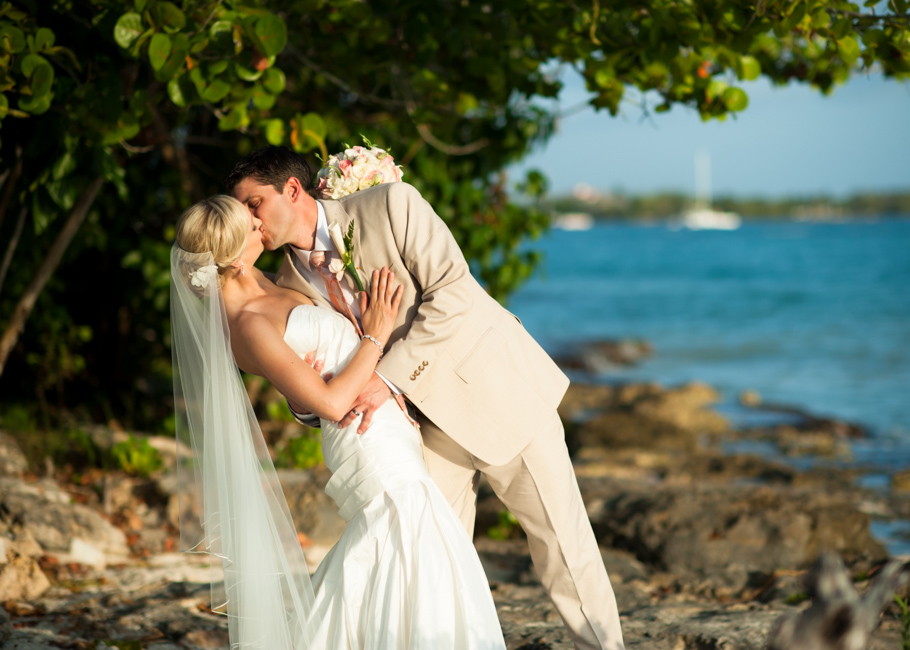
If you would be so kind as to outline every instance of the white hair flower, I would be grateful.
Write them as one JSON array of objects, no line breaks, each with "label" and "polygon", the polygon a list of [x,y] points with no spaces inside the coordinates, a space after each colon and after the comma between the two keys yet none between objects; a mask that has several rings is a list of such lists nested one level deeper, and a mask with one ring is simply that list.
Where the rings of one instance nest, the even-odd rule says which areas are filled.
[{"label": "white hair flower", "polygon": [[198,287],[205,289],[218,275],[218,268],[214,265],[208,265],[197,268],[197,270],[190,272],[189,277],[192,285]]}]

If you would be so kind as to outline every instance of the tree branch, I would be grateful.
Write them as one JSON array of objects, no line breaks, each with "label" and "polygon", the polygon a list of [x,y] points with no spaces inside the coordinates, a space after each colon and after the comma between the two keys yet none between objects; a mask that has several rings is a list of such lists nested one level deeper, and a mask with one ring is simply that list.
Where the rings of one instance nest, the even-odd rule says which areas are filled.
[{"label": "tree branch", "polygon": [[406,106],[406,102],[379,97],[375,95],[362,93],[354,89],[340,78],[332,74],[321,67],[292,45],[290,43],[286,46],[285,50],[317,74],[346,92],[362,100],[393,108],[402,108]]},{"label": "tree branch", "polygon": [[24,206],[20,211],[12,238],[10,239],[0,270],[0,295],[2,295],[2,287],[20,237],[21,235],[26,215],[28,211]]},{"label": "tree branch", "polygon": [[38,269],[15,308],[5,331],[0,339],[0,375],[2,375],[8,357],[24,328],[25,323],[32,310],[39,295],[55,270],[68,246],[84,220],[104,181],[103,177],[97,177],[86,189],[79,198],[44,260]]},{"label": "tree branch", "polygon": [[486,138],[482,138],[472,143],[465,145],[451,145],[443,142],[434,136],[427,124],[416,124],[416,129],[424,140],[433,147],[446,154],[456,156],[469,155],[478,151],[489,145],[490,141]]}]

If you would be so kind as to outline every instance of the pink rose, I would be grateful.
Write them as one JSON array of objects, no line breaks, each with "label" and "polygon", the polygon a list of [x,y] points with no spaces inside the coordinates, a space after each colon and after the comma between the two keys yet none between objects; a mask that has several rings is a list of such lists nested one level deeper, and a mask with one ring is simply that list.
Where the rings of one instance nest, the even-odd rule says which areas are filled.
[{"label": "pink rose", "polygon": [[353,166],[353,164],[350,160],[346,159],[339,163],[339,169],[344,177],[350,177],[350,170]]}]

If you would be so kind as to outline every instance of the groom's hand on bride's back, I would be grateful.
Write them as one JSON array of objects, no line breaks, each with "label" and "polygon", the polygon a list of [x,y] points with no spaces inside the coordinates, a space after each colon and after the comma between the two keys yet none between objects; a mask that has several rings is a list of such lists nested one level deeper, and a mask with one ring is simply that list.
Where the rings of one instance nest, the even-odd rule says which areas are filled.
[{"label": "groom's hand on bride's back", "polygon": [[[316,354],[314,350],[306,354],[303,359],[305,363],[311,366],[317,373],[321,374],[324,367],[324,360],[320,359],[316,359]],[[288,405],[292,412],[297,415],[300,420],[300,416],[307,418],[312,415],[309,411],[300,405],[288,400]],[[327,373],[323,375],[324,382],[328,382],[334,375],[333,373]],[[314,426],[318,427],[318,423]]]}]

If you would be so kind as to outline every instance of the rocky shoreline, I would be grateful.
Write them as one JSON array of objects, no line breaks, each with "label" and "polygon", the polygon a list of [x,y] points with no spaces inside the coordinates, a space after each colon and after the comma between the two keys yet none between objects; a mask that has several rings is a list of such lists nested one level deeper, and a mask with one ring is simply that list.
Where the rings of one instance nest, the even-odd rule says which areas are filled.
[{"label": "rocky shoreline", "polygon": [[[843,558],[857,591],[866,591],[888,557],[887,549],[871,534],[871,521],[910,520],[908,478],[895,474],[890,491],[858,487],[856,469],[831,466],[800,471],[791,464],[758,455],[727,453],[732,444],[753,441],[774,445],[782,457],[806,454],[840,458],[863,431],[851,424],[794,413],[783,423],[736,429],[712,407],[720,396],[702,383],[667,389],[652,383],[615,386],[573,384],[561,407],[578,479],[619,603],[627,648],[759,650],[780,617],[809,607],[806,573],[819,553],[832,552]],[[13,431],[0,435],[0,644],[17,650],[121,648],[166,650],[226,647],[226,620],[207,611],[208,581],[217,574],[206,557],[177,554],[177,504],[173,476],[168,474],[170,439],[151,436],[149,443],[164,454],[164,468],[147,479],[93,469],[80,474],[27,462]],[[476,543],[487,570],[509,649],[572,648],[567,634],[534,573],[521,531],[509,521],[496,497],[484,486],[478,508]],[[309,561],[317,564],[344,529],[323,489],[328,472],[316,470],[280,470],[282,482]],[[875,650],[902,647],[896,607],[887,607],[868,647]],[[97,428],[92,437],[103,445],[122,434]]]}]

